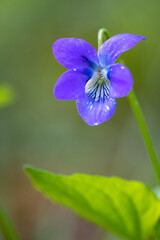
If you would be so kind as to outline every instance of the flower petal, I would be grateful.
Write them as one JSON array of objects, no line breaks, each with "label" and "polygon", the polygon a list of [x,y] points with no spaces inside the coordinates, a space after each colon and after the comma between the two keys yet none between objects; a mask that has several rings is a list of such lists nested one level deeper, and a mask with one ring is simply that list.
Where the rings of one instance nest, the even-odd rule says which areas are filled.
[{"label": "flower petal", "polygon": [[77,106],[78,112],[83,119],[87,124],[91,126],[98,125],[110,119],[113,115],[115,111],[116,107],[116,103],[115,99],[101,99],[98,101],[94,101],[90,100],[85,96],[84,98],[80,99],[77,100]]},{"label": "flower petal", "polygon": [[107,76],[108,77],[110,81],[109,94],[110,97],[115,98],[123,97],[127,95],[129,93],[133,86],[133,79],[131,74],[128,68],[124,66],[121,64],[113,64],[115,65],[111,65],[109,68]]},{"label": "flower petal", "polygon": [[112,37],[105,42],[103,44],[99,49],[98,54],[100,63],[102,67],[105,67],[114,63],[119,56],[124,52],[128,50],[138,43],[138,42],[142,40],[146,40],[146,38],[145,37],[127,33],[123,33],[125,34],[119,34]]},{"label": "flower petal", "polygon": [[81,39],[71,38],[61,38],[63,39],[56,40],[53,45],[52,47],[53,49],[53,53],[58,62],[68,69],[71,69],[79,67],[89,67],[94,69],[99,63],[97,53],[95,49],[87,42]]},{"label": "flower petal", "polygon": [[79,69],[69,70],[62,74],[56,83],[54,89],[54,94],[55,98],[62,100],[76,100],[82,96],[83,94],[84,96],[85,89],[85,85],[88,79],[89,80],[92,76],[93,72],[91,69],[87,68],[81,68]]}]

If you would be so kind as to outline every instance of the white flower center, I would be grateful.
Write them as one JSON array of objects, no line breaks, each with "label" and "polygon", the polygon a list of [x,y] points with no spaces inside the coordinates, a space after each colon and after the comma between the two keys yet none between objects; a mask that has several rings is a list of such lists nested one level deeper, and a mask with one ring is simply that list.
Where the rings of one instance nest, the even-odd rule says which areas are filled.
[{"label": "white flower center", "polygon": [[108,78],[107,77],[107,71],[106,69],[102,69],[102,70],[95,71],[91,79],[89,80],[88,81],[85,86],[85,92],[87,96],[91,99],[94,99],[94,101],[97,101],[101,99],[108,98],[109,98],[109,92],[110,82]]}]

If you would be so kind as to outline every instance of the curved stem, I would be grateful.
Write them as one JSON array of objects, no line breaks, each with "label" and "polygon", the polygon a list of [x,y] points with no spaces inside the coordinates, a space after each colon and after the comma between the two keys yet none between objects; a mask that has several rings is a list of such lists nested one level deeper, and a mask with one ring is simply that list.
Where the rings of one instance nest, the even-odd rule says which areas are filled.
[{"label": "curved stem", "polygon": [[106,37],[106,41],[107,40],[111,37],[109,33],[105,28],[101,28],[98,32],[98,49],[99,49],[101,45],[102,45],[104,41],[103,42],[104,35]]},{"label": "curved stem", "polygon": [[[151,138],[148,131],[143,115],[139,104],[133,89],[132,89],[128,95],[128,98],[131,106],[136,118],[138,123],[146,145],[150,158],[152,162],[153,167],[157,176],[160,185],[160,166],[152,143]],[[99,30],[98,35],[98,49],[103,43],[103,39],[105,35],[106,39],[106,40],[110,38],[110,35],[106,29],[103,28]],[[121,61],[120,58],[119,61]]]},{"label": "curved stem", "polygon": [[160,184],[160,166],[152,143],[151,138],[148,131],[143,115],[138,101],[135,94],[133,88],[128,95],[128,98],[138,123],[142,134],[148,151],[149,155],[153,165],[155,171],[159,182]]}]

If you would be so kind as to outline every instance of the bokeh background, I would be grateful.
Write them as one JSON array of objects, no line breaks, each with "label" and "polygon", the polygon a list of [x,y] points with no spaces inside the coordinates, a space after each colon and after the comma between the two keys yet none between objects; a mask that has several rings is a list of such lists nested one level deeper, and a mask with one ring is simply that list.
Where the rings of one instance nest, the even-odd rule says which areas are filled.
[{"label": "bokeh background", "polygon": [[[148,40],[140,43],[131,50],[123,54],[123,58],[131,71],[134,78],[134,87],[143,110],[158,155],[160,156],[160,103],[159,99],[160,93],[160,70],[159,65],[160,47],[159,43],[160,35],[160,0],[154,0],[80,0],[38,0],[21,1],[17,0],[0,0],[0,84],[1,102],[6,99],[9,103],[0,105],[0,202],[7,210],[19,231],[23,240],[111,240],[120,239],[81,219],[70,211],[56,204],[52,204],[39,193],[34,190],[24,172],[22,167],[26,163],[58,173],[69,174],[77,172],[110,176],[114,175],[128,179],[134,179],[142,181],[151,187],[157,184],[152,167],[134,116],[130,108],[127,98],[117,99],[118,104],[115,114],[108,122],[96,127],[90,127],[81,119],[76,110],[75,101],[57,101],[53,95],[53,88],[57,79],[66,70],[55,59],[52,53],[52,44],[57,38],[70,37],[81,38],[89,42],[97,49],[97,32],[99,28],[104,27],[108,29],[112,35],[125,32],[145,36]],[[4,238],[0,234],[0,239]]]}]

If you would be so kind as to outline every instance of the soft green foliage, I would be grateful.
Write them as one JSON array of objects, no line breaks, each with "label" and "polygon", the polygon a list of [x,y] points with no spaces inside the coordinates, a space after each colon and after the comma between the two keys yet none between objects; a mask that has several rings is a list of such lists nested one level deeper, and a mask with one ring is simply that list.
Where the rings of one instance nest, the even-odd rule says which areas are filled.
[{"label": "soft green foliage", "polygon": [[13,89],[10,85],[5,84],[1,84],[0,87],[0,108],[3,107],[4,107],[11,104],[15,101],[15,93]]},{"label": "soft green foliage", "polygon": [[156,226],[152,235],[152,240],[160,240],[160,221],[159,221]]},{"label": "soft green foliage", "polygon": [[19,234],[18,233],[14,226],[13,227],[12,223],[7,214],[1,205],[0,206],[0,230],[1,230],[3,235],[5,238],[5,240],[20,240]]},{"label": "soft green foliage", "polygon": [[102,227],[107,229],[127,239],[134,240],[145,240],[151,235],[160,215],[160,204],[159,200],[149,188],[140,182],[132,181],[128,181],[115,177],[92,176],[81,174],[75,174],[71,176],[66,176],[54,174],[28,166],[26,166],[26,171],[32,180],[34,186],[38,189],[45,195],[51,199],[72,209],[80,215]]},{"label": "soft green foliage", "polygon": [[157,187],[154,187],[153,191],[157,197],[158,198],[160,199],[160,186],[155,186]]},{"label": "soft green foliage", "polygon": [[[160,218],[154,230],[152,237],[153,240],[160,240]],[[153,191],[160,200],[160,186],[156,186],[153,190]]]}]

